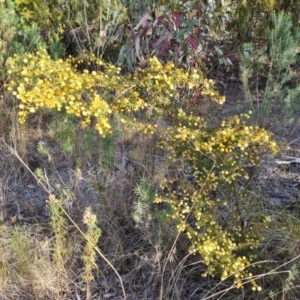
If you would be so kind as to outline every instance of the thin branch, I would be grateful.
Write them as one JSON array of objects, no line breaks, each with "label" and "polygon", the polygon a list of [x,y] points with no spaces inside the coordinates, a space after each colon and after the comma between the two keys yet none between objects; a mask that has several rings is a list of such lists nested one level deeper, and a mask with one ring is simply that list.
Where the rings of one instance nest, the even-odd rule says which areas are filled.
[{"label": "thin branch", "polygon": [[89,32],[88,24],[87,15],[86,8],[86,4],[85,0],[83,0],[84,13],[85,23],[87,36],[89,44],[90,51],[90,53],[92,49],[91,42]]},{"label": "thin branch", "polygon": [[241,231],[243,232],[244,228],[245,228],[244,219],[242,215],[240,204],[240,201],[238,193],[236,186],[236,185],[235,181],[233,185],[234,189],[235,199],[237,211],[239,216],[240,220]]}]

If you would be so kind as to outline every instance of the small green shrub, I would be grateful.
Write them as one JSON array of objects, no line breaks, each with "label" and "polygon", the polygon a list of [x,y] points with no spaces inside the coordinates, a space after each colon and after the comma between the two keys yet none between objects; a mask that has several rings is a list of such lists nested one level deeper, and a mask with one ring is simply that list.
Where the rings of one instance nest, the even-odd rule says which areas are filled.
[{"label": "small green shrub", "polygon": [[65,263],[67,259],[67,253],[68,255],[67,246],[67,228],[64,213],[62,210],[62,201],[57,199],[56,199],[54,195],[50,195],[48,202],[48,208],[50,212],[51,219],[50,223],[52,227],[54,234],[54,244],[53,261],[56,267],[57,271],[58,277],[60,277],[64,270]]},{"label": "small green shrub", "polygon": [[0,247],[1,251],[0,260],[0,289],[3,299],[10,299],[13,294],[14,299],[20,295],[24,296],[29,294],[38,296],[48,295],[51,297],[56,294],[56,273],[51,261],[51,253],[52,249],[50,245],[50,239],[41,234],[41,227],[29,225],[14,224],[14,226],[6,225],[1,225],[1,238]]},{"label": "small green shrub", "polygon": [[96,260],[97,252],[96,253],[95,248],[98,242],[101,235],[101,229],[97,225],[97,219],[96,215],[92,213],[90,206],[85,211],[83,218],[83,222],[87,227],[87,231],[85,235],[86,243],[84,249],[84,253],[82,257],[84,264],[84,268],[85,272],[83,277],[87,285],[87,298],[91,297],[90,296],[89,289],[90,282],[94,279],[93,274],[93,270],[97,268]]},{"label": "small green shrub", "polygon": [[[283,12],[276,14],[272,14],[272,27],[267,30],[266,34],[268,41],[267,51],[264,49],[257,49],[249,56],[244,56],[241,62],[241,76],[247,100],[252,109],[256,114],[261,125],[267,125],[270,121],[270,116],[274,121],[273,114],[279,108],[282,112],[280,122],[290,123],[294,121],[294,117],[300,110],[299,96],[300,90],[300,86],[297,82],[298,75],[293,68],[300,61],[297,54],[300,41],[297,32],[297,28],[293,27],[291,16]],[[266,82],[262,85],[258,83]]]},{"label": "small green shrub", "polygon": [[75,145],[76,126],[77,127],[76,121],[73,116],[71,116],[59,113],[55,113],[53,114],[54,116],[52,122],[51,120],[50,129],[52,133],[53,133],[56,140],[60,145],[63,151],[63,153],[70,156],[74,151]]},{"label": "small green shrub", "polygon": [[155,198],[156,194],[156,190],[154,186],[148,178],[142,178],[139,183],[135,188],[135,193],[137,197],[133,204],[133,214],[132,216],[135,222],[137,227],[145,226],[146,227],[152,219],[151,206]]},{"label": "small green shrub", "polygon": [[61,56],[66,50],[72,53],[81,54],[83,50],[87,50],[91,53],[96,52],[98,48],[102,46],[101,40],[106,40],[106,31],[107,23],[110,23],[120,6],[120,0],[104,1],[88,1],[76,1],[72,0],[64,1],[59,0],[53,1],[47,1],[37,0],[33,1],[23,0],[17,0],[15,3],[20,14],[27,24],[35,23],[43,34],[48,45],[50,45],[50,51],[55,59],[63,57]]},{"label": "small green shrub", "polygon": [[46,46],[42,41],[40,34],[39,29],[36,23],[31,23],[30,25],[26,25],[23,18],[17,13],[14,1],[8,0],[0,2],[0,17],[1,21],[0,32],[0,64],[1,68],[0,75],[3,76],[7,76],[6,71],[6,62],[8,57],[15,54],[22,55],[29,51],[35,51],[39,48]]}]

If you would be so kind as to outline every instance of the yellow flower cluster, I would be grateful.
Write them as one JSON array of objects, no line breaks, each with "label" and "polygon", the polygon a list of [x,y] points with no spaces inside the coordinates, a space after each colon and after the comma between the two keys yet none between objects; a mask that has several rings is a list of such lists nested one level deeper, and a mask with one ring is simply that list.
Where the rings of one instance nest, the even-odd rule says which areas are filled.
[{"label": "yellow flower cluster", "polygon": [[[177,228],[179,232],[185,232],[191,243],[190,252],[200,254],[207,267],[206,274],[219,275],[223,281],[228,277],[232,277],[237,288],[241,286],[244,278],[251,278],[251,274],[246,270],[252,260],[238,253],[244,250],[258,245],[260,238],[257,230],[251,228],[241,234],[241,226],[238,211],[233,209],[232,213],[235,217],[235,227],[222,228],[215,213],[221,205],[220,201],[211,196],[212,192],[217,192],[221,186],[233,191],[235,183],[249,177],[242,165],[258,164],[260,154],[266,151],[277,152],[276,143],[271,140],[271,134],[262,128],[247,125],[248,114],[233,117],[224,122],[218,127],[214,128],[207,126],[203,120],[179,109],[177,113],[177,126],[168,129],[161,142],[161,147],[170,151],[175,159],[183,159],[190,167],[188,176],[193,177],[192,181],[180,179],[167,179],[161,184],[161,188],[166,194],[165,202],[171,206],[172,210],[171,218],[177,221]],[[170,190],[170,181],[175,188],[174,190]],[[258,288],[257,284],[253,281],[253,287]]]},{"label": "yellow flower cluster", "polygon": [[[99,59],[92,55],[87,56],[77,59],[71,57],[66,60],[52,60],[45,50],[20,57],[16,55],[8,61],[9,73],[12,79],[6,86],[19,100],[19,122],[25,122],[29,114],[37,112],[41,108],[62,111],[80,118],[84,126],[93,124],[102,136],[111,133],[110,116],[113,114],[123,120],[129,121],[124,114],[133,113],[147,108],[147,116],[150,117],[153,113],[166,114],[175,120],[178,118],[196,125],[199,121],[197,117],[184,115],[183,108],[190,103],[189,97],[197,90],[200,98],[209,95],[210,99],[219,103],[223,103],[225,99],[212,89],[213,82],[205,78],[200,70],[193,69],[189,72],[175,67],[174,63],[168,63],[163,66],[156,57],[149,60],[149,68],[139,70],[134,74],[121,75],[120,69]],[[153,133],[155,129],[152,125],[146,124],[144,119],[138,127],[146,133]]]},{"label": "yellow flower cluster", "polygon": [[203,99],[204,97],[208,95],[210,100],[214,101],[220,104],[223,104],[225,100],[224,96],[219,95],[219,93],[213,89],[213,81],[204,78],[202,71],[194,68],[189,72],[183,69],[178,68],[171,62],[164,65],[160,63],[158,59],[155,57],[149,59],[150,68],[140,70],[134,75],[135,79],[134,81],[142,83],[139,86],[141,95],[151,98],[151,101],[148,101],[148,105],[152,107],[155,112],[172,113],[174,108],[181,108],[186,109],[187,106],[194,106],[192,99],[196,97]]},{"label": "yellow flower cluster", "polygon": [[[83,125],[89,125],[95,119],[95,127],[103,137],[112,131],[109,119],[112,112],[133,111],[144,108],[145,104],[134,89],[129,77],[120,75],[120,69],[108,64],[92,56],[85,59],[77,60],[70,58],[65,61],[61,60],[53,61],[48,55],[45,50],[41,50],[34,55],[28,54],[23,57],[14,56],[9,62],[9,73],[13,79],[7,85],[7,89],[13,93],[20,101],[19,108],[20,108],[19,115],[20,122],[25,122],[29,113],[33,113],[41,108],[54,109],[59,111],[65,110],[67,114],[71,114],[81,119]],[[93,72],[87,69],[92,68],[91,61],[95,64]],[[82,64],[85,68],[80,72],[79,70]],[[101,68],[101,72],[96,70]]]},{"label": "yellow flower cluster", "polygon": [[[178,190],[171,190],[165,194],[167,199],[164,201],[170,205],[172,209],[171,218],[177,221],[177,230],[186,234],[190,242],[190,247],[189,251],[193,254],[200,254],[204,262],[207,267],[206,272],[201,276],[214,275],[219,275],[221,280],[232,279],[237,288],[241,287],[244,279],[251,279],[252,274],[247,270],[251,263],[251,259],[242,254],[238,255],[245,249],[253,247],[257,247],[260,239],[256,229],[252,231],[241,233],[241,229],[237,221],[234,228],[222,228],[216,218],[215,212],[220,204],[218,200],[210,198],[209,193],[212,189],[214,185],[208,178],[207,187],[201,185],[192,185],[186,182],[181,181],[176,184]],[[168,190],[168,180],[160,186],[166,191]],[[221,180],[212,175],[212,181]],[[252,282],[253,287],[258,287],[254,280]],[[163,201],[161,196],[159,204]],[[175,182],[173,179],[173,186]]]}]

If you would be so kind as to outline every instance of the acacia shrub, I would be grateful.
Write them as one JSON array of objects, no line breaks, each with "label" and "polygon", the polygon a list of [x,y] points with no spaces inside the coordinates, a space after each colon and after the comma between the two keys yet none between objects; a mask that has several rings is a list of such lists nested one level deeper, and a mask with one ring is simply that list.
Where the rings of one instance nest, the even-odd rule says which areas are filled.
[{"label": "acacia shrub", "polygon": [[[165,202],[171,209],[168,218],[176,220],[178,232],[186,235],[190,241],[189,251],[202,257],[207,269],[205,275],[219,275],[223,281],[233,275],[235,284],[238,288],[250,280],[254,289],[260,289],[252,279],[252,275],[248,269],[254,258],[250,252],[260,241],[259,229],[268,219],[261,215],[253,226],[245,229],[242,225],[245,213],[242,197],[238,197],[238,189],[248,177],[245,166],[250,165],[258,165],[261,154],[268,151],[277,152],[276,144],[271,139],[271,134],[262,128],[247,125],[248,114],[233,117],[214,126],[210,126],[201,114],[209,101],[221,105],[226,99],[213,89],[213,81],[206,78],[200,70],[195,69],[187,70],[178,68],[171,62],[164,65],[156,58],[149,59],[149,66],[132,74],[121,74],[120,69],[93,56],[87,56],[85,59],[96,66],[93,70],[78,70],[78,65],[84,60],[80,58],[53,61],[43,49],[36,53],[23,56],[15,56],[9,60],[10,82],[5,86],[19,101],[19,118],[22,123],[31,115],[44,110],[58,110],[74,116],[85,126],[93,126],[103,138],[113,132],[113,120],[117,119],[123,126],[123,130],[134,130],[157,136],[158,144],[173,162],[183,161],[186,169],[182,168],[182,164],[173,164],[172,176],[168,176],[159,183],[160,187],[154,199],[156,203]],[[217,212],[223,207],[229,205],[233,208],[230,214],[232,222],[221,220]],[[235,198],[219,191],[224,188],[236,194]],[[157,119],[165,120],[166,128],[157,127]]]}]

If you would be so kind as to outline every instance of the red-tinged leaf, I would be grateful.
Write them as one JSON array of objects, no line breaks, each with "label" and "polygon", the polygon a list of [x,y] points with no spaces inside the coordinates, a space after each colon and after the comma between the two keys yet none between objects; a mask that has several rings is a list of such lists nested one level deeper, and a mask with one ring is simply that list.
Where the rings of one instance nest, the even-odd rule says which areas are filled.
[{"label": "red-tinged leaf", "polygon": [[194,49],[192,50],[197,50],[199,45],[198,41],[190,35],[187,37],[187,41],[192,48]]},{"label": "red-tinged leaf", "polygon": [[178,45],[176,45],[174,50],[174,54],[173,54],[175,61],[178,61],[179,59],[180,49]]},{"label": "red-tinged leaf", "polygon": [[172,31],[173,30],[173,26],[171,21],[169,17],[166,15],[162,15],[160,16],[154,21],[153,26],[154,27],[159,24],[163,25],[168,31]]},{"label": "red-tinged leaf", "polygon": [[168,39],[170,35],[171,34],[165,34],[161,36],[160,36],[158,40],[153,44],[153,48],[158,48],[164,40]]},{"label": "red-tinged leaf", "polygon": [[182,22],[180,18],[180,13],[176,11],[174,11],[172,12],[173,20],[177,29],[182,25]]},{"label": "red-tinged leaf", "polygon": [[145,28],[147,25],[147,20],[150,16],[148,12],[146,13],[145,13],[139,22],[134,28],[134,30],[138,30],[140,26],[143,28]]},{"label": "red-tinged leaf", "polygon": [[138,34],[135,36],[135,40],[134,45],[135,43],[135,49],[136,55],[140,62],[143,62],[144,61],[140,54],[140,34]]},{"label": "red-tinged leaf", "polygon": [[166,41],[162,46],[160,49],[159,54],[159,55],[163,55],[165,52],[167,48],[168,50],[170,43],[170,41]]},{"label": "red-tinged leaf", "polygon": [[124,44],[121,48],[119,54],[118,59],[116,64],[119,66],[120,65],[124,62],[125,59],[126,61],[126,56],[127,56],[130,50],[129,51],[129,46],[128,44]]},{"label": "red-tinged leaf", "polygon": [[145,27],[144,27],[140,35],[143,36],[147,36],[149,29],[149,27],[147,26]]},{"label": "red-tinged leaf", "polygon": [[194,90],[193,97],[194,95],[193,100],[193,102],[196,106],[198,98],[201,92],[200,88],[199,87],[195,87],[197,88],[194,88]]},{"label": "red-tinged leaf", "polygon": [[130,70],[133,70],[133,65],[134,65],[136,61],[134,53],[135,53],[134,49],[132,48],[130,51],[130,57],[128,54],[126,58],[127,64]]}]

